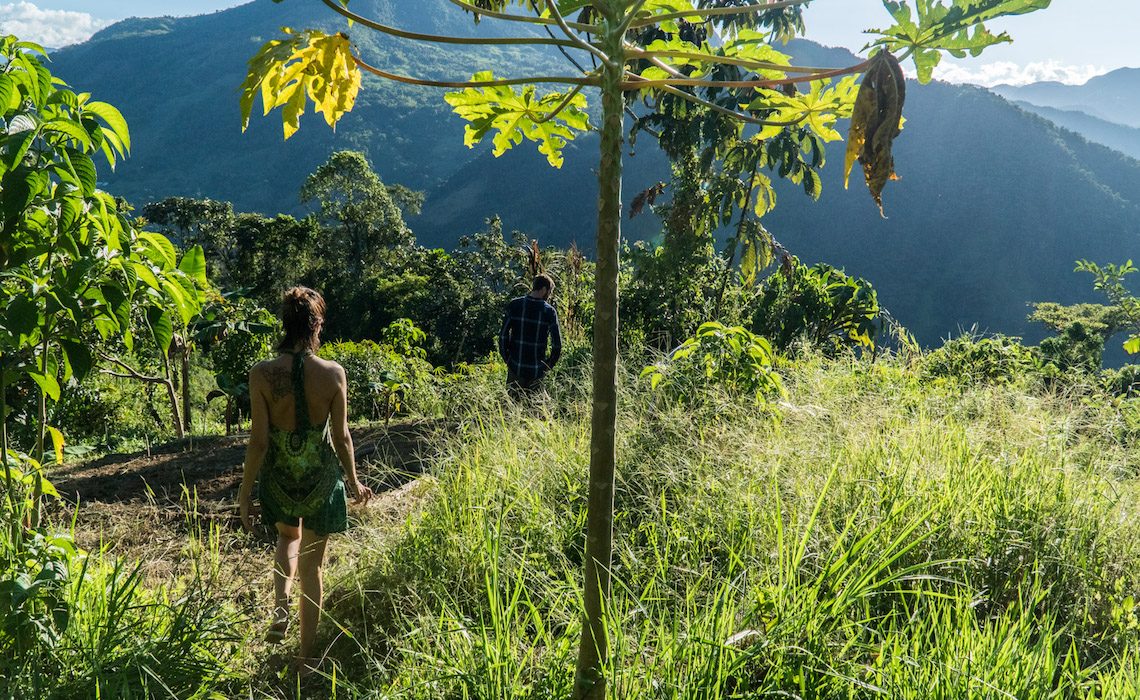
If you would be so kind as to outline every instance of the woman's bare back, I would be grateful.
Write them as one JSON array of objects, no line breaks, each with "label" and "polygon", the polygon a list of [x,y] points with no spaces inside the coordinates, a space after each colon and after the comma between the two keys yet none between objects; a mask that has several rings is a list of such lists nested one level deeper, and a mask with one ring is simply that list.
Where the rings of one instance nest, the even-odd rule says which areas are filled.
[{"label": "woman's bare back", "polygon": [[[253,396],[253,400],[262,400],[266,404],[270,426],[280,430],[291,431],[296,429],[295,407],[292,375],[293,355],[283,354],[276,358],[262,362],[254,367],[254,372],[261,375],[259,396]],[[336,363],[309,354],[304,361],[304,386],[310,425],[322,426],[331,414],[334,401],[338,396],[339,378],[342,371]]]}]

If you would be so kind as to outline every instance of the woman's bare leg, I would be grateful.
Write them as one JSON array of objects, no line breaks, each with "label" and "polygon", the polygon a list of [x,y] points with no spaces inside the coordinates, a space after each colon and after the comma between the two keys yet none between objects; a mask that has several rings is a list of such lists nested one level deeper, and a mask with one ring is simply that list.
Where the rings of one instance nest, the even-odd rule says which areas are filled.
[{"label": "woman's bare leg", "polygon": [[[278,538],[275,555],[275,563],[273,573],[275,605],[273,619],[275,628],[282,620],[287,621],[290,601],[292,582],[297,572],[301,538],[301,528],[277,523]],[[284,628],[279,631],[284,634]]]},{"label": "woman's bare leg", "polygon": [[299,581],[301,590],[300,613],[300,636],[299,657],[302,663],[308,662],[312,657],[317,625],[320,615],[323,598],[322,567],[328,536],[317,535],[313,530],[303,529],[299,559]]}]

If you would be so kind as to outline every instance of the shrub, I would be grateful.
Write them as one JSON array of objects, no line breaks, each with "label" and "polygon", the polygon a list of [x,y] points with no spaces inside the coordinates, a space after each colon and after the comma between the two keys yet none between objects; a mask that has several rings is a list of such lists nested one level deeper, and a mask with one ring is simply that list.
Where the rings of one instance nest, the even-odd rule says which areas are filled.
[{"label": "shrub", "polygon": [[752,317],[752,330],[770,339],[778,350],[787,351],[799,342],[806,342],[831,355],[844,348],[874,348],[880,310],[876,291],[865,279],[848,276],[842,271],[822,263],[809,267],[793,259],[790,269],[773,274],[765,282]]},{"label": "shrub", "polygon": [[371,341],[331,343],[321,346],[320,355],[326,359],[338,362],[344,368],[348,382],[350,419],[385,420],[397,413],[413,410],[424,411],[433,404],[435,397],[432,365],[424,358],[426,353],[420,345],[425,339],[425,333],[407,319],[399,319],[382,332],[388,342],[380,344]]},{"label": "shrub", "polygon": [[694,400],[700,388],[712,385],[721,387],[733,394],[751,395],[759,402],[765,401],[769,396],[781,394],[783,390],[779,375],[773,369],[774,357],[770,343],[765,339],[741,327],[727,327],[717,322],[708,322],[701,325],[694,337],[688,339],[662,361],[645,368],[640,375],[649,379],[651,388],[664,390],[672,398],[683,401]]},{"label": "shrub", "polygon": [[1039,369],[1040,363],[1031,349],[1023,346],[1018,338],[999,335],[989,338],[980,338],[969,335],[965,335],[947,340],[942,346],[928,354],[922,361],[921,376],[924,381],[948,380],[971,384],[1001,384],[1013,382]]},{"label": "shrub", "polygon": [[1101,383],[1105,390],[1115,396],[1135,397],[1140,396],[1140,365],[1131,364],[1115,369],[1104,370],[1101,374]]}]

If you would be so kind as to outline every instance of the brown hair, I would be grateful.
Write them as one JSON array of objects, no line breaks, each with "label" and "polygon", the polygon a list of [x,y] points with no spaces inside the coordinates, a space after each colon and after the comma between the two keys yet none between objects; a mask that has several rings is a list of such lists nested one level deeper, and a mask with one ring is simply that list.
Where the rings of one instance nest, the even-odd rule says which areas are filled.
[{"label": "brown hair", "polygon": [[325,315],[326,303],[318,291],[302,286],[295,286],[284,292],[280,314],[284,329],[284,336],[277,347],[278,352],[290,351],[299,346],[301,350],[315,352],[319,345],[319,331]]},{"label": "brown hair", "polygon": [[542,289],[553,291],[554,287],[553,279],[547,274],[543,273],[534,277],[532,285],[532,291],[536,291]]}]

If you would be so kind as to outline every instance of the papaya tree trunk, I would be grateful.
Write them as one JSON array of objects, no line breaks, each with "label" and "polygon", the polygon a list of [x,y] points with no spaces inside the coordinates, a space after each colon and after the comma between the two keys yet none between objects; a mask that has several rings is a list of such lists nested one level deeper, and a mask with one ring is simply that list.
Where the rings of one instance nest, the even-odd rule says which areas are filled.
[{"label": "papaya tree trunk", "polygon": [[620,236],[623,115],[624,105],[621,87],[624,59],[620,23],[624,9],[623,2],[607,2],[606,28],[601,47],[613,61],[602,72],[602,112],[598,223],[596,243],[597,253],[593,339],[593,383],[589,483],[584,588],[584,620],[574,683],[574,698],[581,700],[600,700],[606,696],[604,665],[609,653],[605,624],[605,615],[611,588],[612,530],[616,455],[615,446],[617,405],[616,370],[618,351],[618,284]]}]

